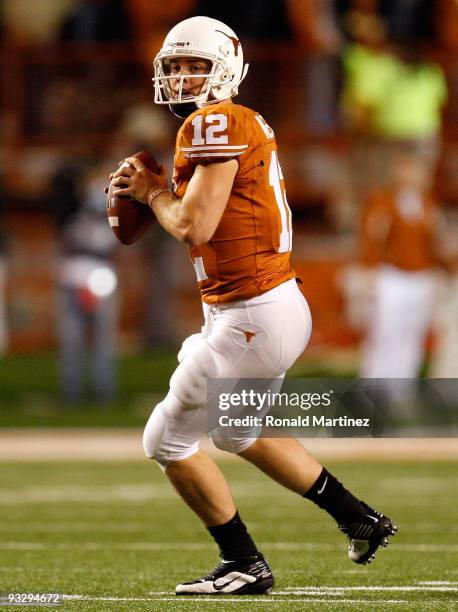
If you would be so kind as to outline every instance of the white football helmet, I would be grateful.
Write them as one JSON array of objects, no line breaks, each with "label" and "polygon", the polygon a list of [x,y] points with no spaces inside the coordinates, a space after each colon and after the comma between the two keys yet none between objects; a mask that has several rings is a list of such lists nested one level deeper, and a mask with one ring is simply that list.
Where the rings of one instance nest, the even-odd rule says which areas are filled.
[{"label": "white football helmet", "polygon": [[[239,85],[245,76],[249,65],[243,63],[243,53],[241,44],[233,30],[220,21],[202,16],[197,16],[185,20],[179,23],[168,33],[161,49],[154,59],[154,70],[155,104],[186,104],[193,103],[200,108],[237,95]],[[197,76],[190,74],[170,75],[170,64],[173,59],[180,57],[188,57],[204,59],[212,62],[212,66],[208,74],[198,75],[207,79],[198,95],[194,96],[183,94],[183,79]],[[171,79],[175,80],[180,79],[178,93],[172,91],[170,84]]]}]

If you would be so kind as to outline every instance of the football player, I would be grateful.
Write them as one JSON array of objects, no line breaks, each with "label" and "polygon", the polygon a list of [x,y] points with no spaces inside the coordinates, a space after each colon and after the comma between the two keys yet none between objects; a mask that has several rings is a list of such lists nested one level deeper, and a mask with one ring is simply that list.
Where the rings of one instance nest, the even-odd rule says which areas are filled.
[{"label": "football player", "polygon": [[[223,23],[206,17],[195,17],[179,23],[169,32],[154,62],[155,103],[169,105],[172,111],[185,119],[177,135],[173,177],[173,190],[169,190],[166,170],[155,176],[137,158],[128,157],[112,178],[118,196],[130,196],[152,208],[160,224],[174,237],[188,245],[203,300],[205,323],[201,333],[186,339],[178,356],[179,364],[171,379],[168,395],[155,408],[144,430],[144,453],[158,462],[182,498],[201,519],[220,549],[221,563],[206,575],[176,586],[177,595],[228,594],[240,595],[270,592],[274,583],[272,572],[239,516],[226,480],[213,460],[199,448],[199,440],[207,431],[206,396],[208,378],[236,378],[281,379],[307,345],[311,330],[311,318],[308,306],[298,287],[289,261],[292,245],[292,224],[273,130],[259,113],[232,102],[246,73],[241,43],[235,33]],[[209,434],[217,448],[240,455],[287,488],[315,502],[332,516],[350,540],[349,557],[358,564],[369,562],[376,551],[397,530],[392,521],[352,495],[294,439],[258,438],[256,434],[235,436],[219,428]]]}]

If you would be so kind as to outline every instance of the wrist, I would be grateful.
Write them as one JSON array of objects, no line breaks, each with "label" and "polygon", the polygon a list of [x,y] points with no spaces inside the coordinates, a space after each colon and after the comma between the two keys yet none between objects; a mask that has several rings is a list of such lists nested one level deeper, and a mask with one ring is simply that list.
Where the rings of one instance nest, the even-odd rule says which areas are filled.
[{"label": "wrist", "polygon": [[156,187],[152,189],[151,190],[148,195],[147,199],[147,203],[149,207],[153,210],[153,204],[155,199],[159,194],[170,191],[168,187],[164,186],[160,187]]}]

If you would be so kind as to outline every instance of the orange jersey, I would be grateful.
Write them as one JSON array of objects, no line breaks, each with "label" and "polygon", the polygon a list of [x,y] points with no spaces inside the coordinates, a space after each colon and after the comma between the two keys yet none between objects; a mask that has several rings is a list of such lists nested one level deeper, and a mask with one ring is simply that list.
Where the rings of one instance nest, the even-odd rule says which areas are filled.
[{"label": "orange jersey", "polygon": [[196,271],[203,301],[211,304],[223,303],[255,297],[294,277],[290,264],[290,255],[292,244],[291,212],[287,203],[282,172],[279,164],[275,137],[272,130],[258,113],[239,105],[231,104],[215,104],[198,110],[187,118],[177,135],[173,177],[175,196],[183,198],[197,164],[208,164],[237,159],[239,166],[228,202],[212,239],[206,244],[196,247],[190,247],[190,256]]},{"label": "orange jersey", "polygon": [[368,199],[364,213],[363,220],[361,247],[361,259],[367,266],[383,262],[404,270],[417,271],[431,268],[439,262],[436,250],[437,244],[437,234],[440,223],[440,218],[438,210],[433,200],[428,195],[412,192],[399,192],[386,190],[375,193]]}]

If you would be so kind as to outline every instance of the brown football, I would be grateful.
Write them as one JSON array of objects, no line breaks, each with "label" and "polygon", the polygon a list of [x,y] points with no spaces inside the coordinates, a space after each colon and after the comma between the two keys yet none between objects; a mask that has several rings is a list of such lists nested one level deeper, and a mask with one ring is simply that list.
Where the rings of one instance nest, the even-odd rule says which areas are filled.
[{"label": "brown football", "polygon": [[[113,194],[113,188],[111,182],[108,190],[106,211],[109,223],[115,235],[122,244],[129,245],[137,241],[155,222],[155,217],[150,207],[133,199],[126,196],[122,197],[118,197]],[[159,166],[153,156],[148,151],[141,151],[132,156],[137,158],[150,170],[155,173],[159,173]]]}]

